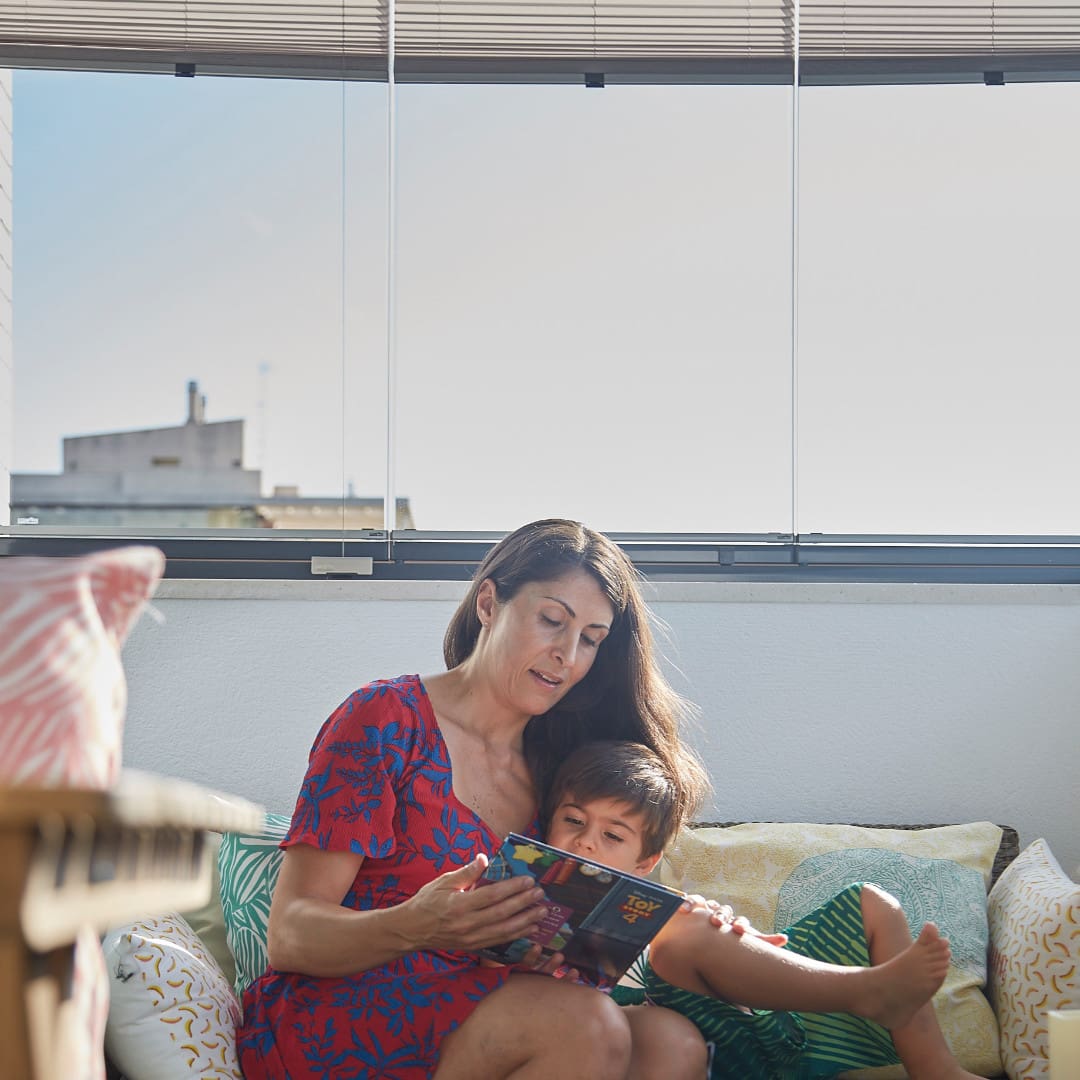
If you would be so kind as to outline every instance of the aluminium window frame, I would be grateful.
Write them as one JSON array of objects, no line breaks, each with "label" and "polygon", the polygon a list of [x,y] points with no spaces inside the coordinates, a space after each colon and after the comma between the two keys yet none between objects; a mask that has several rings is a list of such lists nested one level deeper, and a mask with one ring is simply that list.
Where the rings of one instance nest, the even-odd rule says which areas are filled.
[{"label": "aluminium window frame", "polygon": [[[656,533],[610,533],[648,580],[709,580],[837,582],[1080,584],[1080,536],[957,536],[766,533],[680,534]],[[281,530],[183,530],[156,528],[48,528],[0,525],[0,558],[27,555],[62,557],[136,543],[152,543],[166,552],[166,578],[312,580],[313,557],[371,559],[370,580],[456,580],[471,577],[483,556],[503,534],[497,531],[439,532],[366,530],[313,533]],[[1039,54],[860,58],[800,55],[797,70],[791,58],[703,60],[628,59],[519,61],[510,65],[497,61],[399,57],[394,64],[393,82],[573,83],[601,68],[607,82],[748,83],[804,86],[1035,81],[1080,81],[1080,52],[1046,50]],[[77,70],[141,71],[172,75],[261,75],[272,77],[383,81],[386,58],[294,57],[284,64],[280,56],[186,54],[182,57],[131,51],[120,61],[89,48],[59,49],[0,43],[0,66]]]},{"label": "aluminium window frame", "polygon": [[[837,583],[1080,585],[1080,536],[985,536],[749,533],[691,534],[610,532],[608,536],[622,548],[646,581],[711,581]],[[166,553],[166,579],[284,580],[338,580],[343,576],[378,581],[465,580],[471,578],[485,555],[506,532],[495,530],[456,532],[364,530],[321,534],[282,530],[242,530],[225,534],[211,530],[73,528],[62,531],[26,526],[0,527],[0,559],[24,555],[62,557],[133,544],[152,544]],[[313,558],[371,559],[370,573],[314,575]]]}]

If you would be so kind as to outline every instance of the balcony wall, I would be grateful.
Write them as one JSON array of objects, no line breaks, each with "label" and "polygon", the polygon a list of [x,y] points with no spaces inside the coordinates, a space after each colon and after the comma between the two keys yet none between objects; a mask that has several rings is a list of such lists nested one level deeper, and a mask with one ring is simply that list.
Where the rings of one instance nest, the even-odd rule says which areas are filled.
[{"label": "balcony wall", "polygon": [[[924,823],[988,819],[1017,826],[1023,843],[1045,836],[1069,872],[1080,865],[1080,738],[1076,737],[1080,692],[1080,588],[1067,586],[913,586],[660,583],[650,587],[652,607],[669,626],[664,651],[673,680],[703,711],[693,735],[716,784],[707,818]],[[130,693],[125,764],[180,775],[255,798],[275,811],[291,811],[312,738],[327,714],[354,688],[375,677],[441,669],[441,632],[465,586],[460,583],[283,582],[162,582],[154,605],[164,621],[143,617],[124,650]]]}]

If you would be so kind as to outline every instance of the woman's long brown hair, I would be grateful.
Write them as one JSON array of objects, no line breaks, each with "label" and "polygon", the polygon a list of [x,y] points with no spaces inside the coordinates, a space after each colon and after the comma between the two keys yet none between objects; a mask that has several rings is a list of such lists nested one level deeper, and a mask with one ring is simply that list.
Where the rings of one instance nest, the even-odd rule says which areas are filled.
[{"label": "woman's long brown hair", "polygon": [[524,584],[554,580],[576,570],[584,570],[596,580],[615,611],[612,625],[587,676],[550,711],[529,721],[525,733],[525,753],[539,797],[545,795],[560,764],[577,746],[593,740],[612,739],[643,743],[655,752],[678,781],[679,793],[676,809],[680,823],[695,813],[709,788],[707,775],[696,755],[682,739],[682,729],[692,713],[691,707],[669,684],[658,666],[648,610],[640,594],[638,573],[626,555],[607,537],[577,522],[561,519],[546,519],[523,526],[500,541],[481,562],[467,595],[448,624],[444,640],[444,657],[448,668],[456,667],[473,653],[481,628],[477,608],[477,594],[483,580],[492,579],[499,602],[508,602]]}]

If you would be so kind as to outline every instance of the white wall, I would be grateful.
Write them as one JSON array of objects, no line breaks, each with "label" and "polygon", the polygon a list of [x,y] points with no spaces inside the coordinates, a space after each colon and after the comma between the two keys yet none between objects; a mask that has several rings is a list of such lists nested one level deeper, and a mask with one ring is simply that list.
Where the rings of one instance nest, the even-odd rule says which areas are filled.
[{"label": "white wall", "polygon": [[[677,685],[702,708],[701,727],[693,736],[711,770],[716,790],[709,818],[925,823],[988,819],[1017,827],[1023,844],[1043,835],[1069,872],[1080,864],[1080,588],[1068,586],[889,586],[666,583],[652,586],[651,606],[671,629],[665,650]],[[275,811],[291,811],[312,737],[325,717],[353,688],[374,677],[441,669],[441,632],[465,586],[461,583],[212,583],[169,581],[160,585],[155,605],[164,622],[143,617],[124,650],[130,694],[124,764],[182,776],[256,799]]]}]

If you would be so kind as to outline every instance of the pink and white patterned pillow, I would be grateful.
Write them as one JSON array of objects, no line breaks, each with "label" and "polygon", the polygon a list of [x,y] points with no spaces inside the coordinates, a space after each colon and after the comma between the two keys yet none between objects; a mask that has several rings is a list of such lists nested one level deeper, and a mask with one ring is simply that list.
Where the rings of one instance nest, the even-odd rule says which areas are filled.
[{"label": "pink and white patterned pillow", "polygon": [[165,559],[160,549],[137,545],[71,558],[16,557],[0,559],[0,783],[104,789],[116,781],[120,769],[126,686],[119,650],[163,573]]}]

